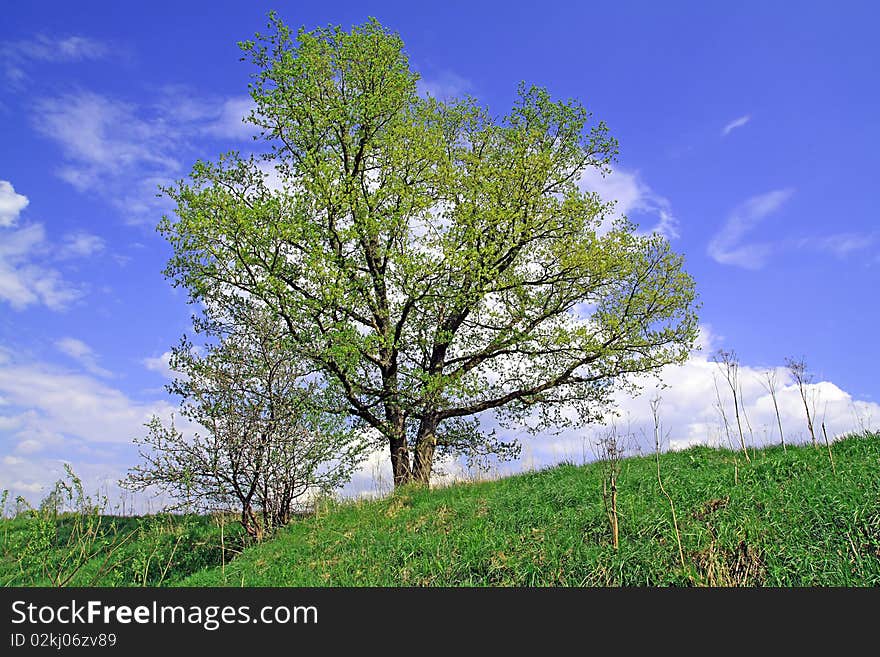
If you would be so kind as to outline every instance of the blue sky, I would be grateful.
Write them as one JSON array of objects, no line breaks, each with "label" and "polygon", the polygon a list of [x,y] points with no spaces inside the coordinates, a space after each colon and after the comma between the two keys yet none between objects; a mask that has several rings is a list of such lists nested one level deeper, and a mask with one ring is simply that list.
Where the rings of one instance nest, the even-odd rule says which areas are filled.
[{"label": "blue sky", "polygon": [[[707,354],[715,347],[734,348],[742,359],[745,395],[759,433],[772,442],[766,396],[756,381],[763,369],[780,367],[787,355],[805,356],[816,377],[816,393],[834,433],[880,420],[877,331],[880,272],[880,90],[876,70],[880,52],[874,33],[880,12],[875,3],[593,3],[536,6],[532,3],[192,2],[137,2],[17,3],[4,7],[0,40],[0,486],[37,500],[67,460],[91,482],[112,482],[137,459],[130,441],[150,413],[169,413],[174,403],[162,389],[168,373],[162,357],[188,328],[190,309],[160,274],[170,250],[154,229],[167,204],[155,196],[157,185],[184,175],[196,158],[212,158],[224,150],[255,148],[240,117],[247,111],[248,64],[240,62],[236,43],[264,27],[266,11],[273,8],[292,26],[353,25],[371,15],[401,34],[426,91],[442,95],[472,93],[499,116],[509,108],[519,80],[546,86],[556,97],[576,97],[608,125],[621,144],[621,157],[609,179],[587,176],[582,184],[618,201],[618,209],[647,229],[662,229],[685,256],[701,297],[704,351],[667,377],[667,422],[673,447],[712,434],[714,393]],[[574,436],[530,442],[519,468],[573,455]],[[779,369],[793,435],[802,430],[793,386]],[[644,399],[620,401],[636,420],[644,419]]]}]

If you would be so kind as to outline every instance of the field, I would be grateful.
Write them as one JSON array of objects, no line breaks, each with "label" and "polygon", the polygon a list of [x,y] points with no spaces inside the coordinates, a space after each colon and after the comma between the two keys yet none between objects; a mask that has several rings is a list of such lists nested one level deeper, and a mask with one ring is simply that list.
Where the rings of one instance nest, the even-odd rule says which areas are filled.
[{"label": "field", "polygon": [[[265,542],[246,547],[233,518],[152,516],[143,518],[100,518],[99,540],[107,547],[85,562],[66,584],[224,586],[632,586],[644,585],[781,586],[880,586],[880,434],[845,438],[833,444],[834,469],[824,446],[774,447],[753,451],[748,464],[741,453],[701,446],[660,456],[663,482],[674,503],[682,548],[680,553],[669,501],[660,493],[654,456],[623,459],[618,480],[619,549],[615,550],[602,492],[606,464],[564,465],[493,481],[460,484],[438,489],[405,488],[384,499],[325,503],[311,516],[292,523]],[[0,527],[0,583],[8,585],[48,585],[69,553],[65,537],[76,518],[68,515],[39,530],[35,517],[6,520]],[[109,548],[126,535],[131,536],[108,557]]]}]

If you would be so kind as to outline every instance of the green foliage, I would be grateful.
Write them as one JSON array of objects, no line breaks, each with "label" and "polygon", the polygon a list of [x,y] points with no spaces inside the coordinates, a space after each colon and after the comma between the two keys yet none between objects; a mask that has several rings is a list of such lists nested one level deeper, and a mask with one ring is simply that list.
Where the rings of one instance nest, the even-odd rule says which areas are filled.
[{"label": "green foliage", "polygon": [[[664,485],[676,503],[687,568],[681,566],[668,503],[658,488],[654,457],[623,459],[619,479],[620,549],[614,550],[602,500],[602,464],[562,466],[485,483],[457,485],[438,490],[404,487],[387,499],[339,505],[288,527],[272,541],[249,549],[224,569],[202,570],[181,582],[186,585],[385,586],[412,585],[453,586],[658,585],[880,586],[880,480],[877,476],[880,435],[847,438],[833,444],[837,474],[832,473],[826,453],[807,447],[769,448],[755,452],[750,466],[732,451],[697,447],[660,456]],[[734,484],[734,460],[738,458],[738,484]]]},{"label": "green foliage", "polygon": [[[577,100],[554,100],[544,88],[520,86],[512,109],[502,118],[468,98],[445,101],[420,97],[401,39],[373,19],[350,31],[329,27],[295,34],[273,14],[269,33],[240,45],[256,69],[250,91],[256,105],[251,117],[270,147],[262,161],[229,153],[215,162],[197,162],[188,178],[164,190],[176,204],[175,218],[165,218],[158,228],[174,248],[165,273],[213,318],[246,316],[249,305],[269,309],[285,325],[290,353],[310,363],[326,380],[335,403],[390,442],[396,484],[410,481],[410,454],[415,480],[427,481],[435,448],[442,448],[446,437],[464,435],[445,426],[490,410],[503,419],[528,419],[531,429],[595,420],[603,414],[613,390],[626,385],[629,374],[648,372],[685,358],[697,334],[694,283],[663,236],[640,234],[629,221],[612,221],[607,203],[577,186],[582,173],[591,167],[605,172],[617,154],[617,143]],[[269,187],[264,171],[276,171],[283,188]]]}]

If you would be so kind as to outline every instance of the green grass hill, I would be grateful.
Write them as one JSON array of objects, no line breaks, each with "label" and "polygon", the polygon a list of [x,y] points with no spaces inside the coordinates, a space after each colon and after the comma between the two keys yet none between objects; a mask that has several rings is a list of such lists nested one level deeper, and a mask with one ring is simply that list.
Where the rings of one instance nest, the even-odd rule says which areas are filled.
[{"label": "green grass hill", "polygon": [[378,586],[413,585],[443,586],[658,585],[880,585],[880,436],[849,438],[833,444],[836,473],[832,469],[826,449],[773,447],[755,452],[749,465],[739,453],[700,447],[661,455],[661,475],[676,508],[686,566],[682,569],[668,500],[660,493],[652,456],[623,460],[619,484],[620,548],[614,551],[602,493],[603,464],[566,465],[485,483],[461,484],[438,490],[405,490],[385,499],[337,506],[287,528],[270,542],[252,548],[224,568],[201,571],[182,581],[188,585]]},{"label": "green grass hill", "polygon": [[[842,439],[832,445],[834,469],[825,446],[773,447],[754,451],[748,464],[741,453],[701,446],[660,456],[662,480],[674,503],[684,559],[682,564],[668,499],[660,492],[654,456],[631,457],[621,462],[618,499],[621,544],[614,550],[602,492],[604,464],[564,465],[493,481],[458,484],[434,490],[403,489],[384,499],[325,504],[312,516],[294,522],[263,543],[246,547],[233,560],[230,551],[217,549],[218,521],[204,518],[164,520],[163,552],[144,568],[147,548],[135,560],[146,575],[136,579],[137,568],[99,576],[96,584],[146,584],[209,586],[616,586],[621,585],[880,586],[880,434]],[[0,569],[0,584],[46,583],[33,566],[19,567],[7,536]],[[198,549],[185,549],[188,561],[169,555],[172,544],[194,540]],[[24,519],[5,521],[5,531],[21,543]],[[224,543],[240,543],[240,533],[226,523]],[[117,551],[139,552],[135,540]],[[89,563],[82,572],[96,573],[97,565]],[[77,576],[70,583],[89,583]]]}]

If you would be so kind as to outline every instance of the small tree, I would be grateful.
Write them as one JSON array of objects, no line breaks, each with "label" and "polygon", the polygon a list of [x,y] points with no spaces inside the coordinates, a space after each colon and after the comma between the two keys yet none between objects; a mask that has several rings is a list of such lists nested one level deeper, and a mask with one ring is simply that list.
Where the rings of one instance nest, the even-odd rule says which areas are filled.
[{"label": "small tree", "polygon": [[131,470],[122,485],[137,491],[155,486],[171,494],[183,506],[205,509],[239,507],[242,525],[249,535],[260,540],[267,530],[289,522],[296,502],[310,492],[329,491],[347,482],[364,455],[363,441],[339,415],[327,412],[321,386],[288,354],[283,334],[269,315],[251,316],[245,325],[200,324],[200,329],[222,339],[203,356],[185,339],[173,352],[171,367],[181,375],[168,388],[182,398],[181,415],[199,427],[191,437],[176,428],[173,418],[169,426],[154,416],[147,425],[147,436],[139,441],[143,463]]},{"label": "small tree", "polygon": [[809,434],[814,447],[818,446],[814,428],[814,412],[810,407],[808,400],[807,386],[811,384],[813,380],[812,374],[808,372],[805,359],[786,358],[785,362],[797,386],[804,406]]},{"label": "small tree", "polygon": [[603,474],[603,486],[602,490],[603,500],[612,535],[612,544],[615,551],[619,548],[618,482],[621,468],[620,464],[625,455],[626,447],[625,438],[617,433],[616,427],[612,426],[597,442],[598,457],[602,464]]}]

